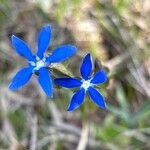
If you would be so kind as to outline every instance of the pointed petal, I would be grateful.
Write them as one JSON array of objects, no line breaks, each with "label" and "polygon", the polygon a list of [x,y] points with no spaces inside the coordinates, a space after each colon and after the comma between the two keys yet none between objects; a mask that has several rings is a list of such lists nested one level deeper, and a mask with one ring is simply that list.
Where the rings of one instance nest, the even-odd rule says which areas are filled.
[{"label": "pointed petal", "polygon": [[42,67],[39,71],[39,74],[38,81],[41,86],[43,90],[46,94],[47,96],[51,97],[53,93],[52,82],[52,80],[47,69],[43,67],[43,69]]},{"label": "pointed petal", "polygon": [[54,49],[52,53],[52,55],[51,55],[47,58],[47,62],[51,63],[60,62],[61,62],[67,59],[73,55],[74,55],[77,50],[77,48],[75,46],[71,45],[64,45],[60,46]]},{"label": "pointed petal", "polygon": [[105,71],[101,69],[101,70],[96,73],[91,81],[91,83],[96,84],[98,84],[103,83],[107,81],[107,76]]},{"label": "pointed petal", "polygon": [[38,39],[38,47],[37,56],[42,59],[46,50],[47,50],[50,43],[52,32],[51,26],[49,25],[45,25],[45,27],[44,25],[40,31],[39,30]]},{"label": "pointed petal", "polygon": [[100,107],[100,108],[105,109],[106,109],[106,104],[104,98],[97,90],[92,87],[91,86],[88,90],[89,95],[92,101]]},{"label": "pointed petal", "polygon": [[85,94],[85,90],[82,88],[74,94],[68,107],[68,111],[72,111],[76,109],[83,103]]},{"label": "pointed petal", "polygon": [[30,79],[32,74],[32,69],[34,68],[30,67],[25,67],[27,68],[24,68],[17,72],[17,73],[13,79],[12,80],[9,86],[10,89],[15,91],[16,90],[20,88],[26,84],[29,80]]},{"label": "pointed petal", "polygon": [[87,80],[89,77],[92,71],[92,59],[90,54],[88,53],[83,60],[82,65],[81,63],[80,71],[83,78]]},{"label": "pointed petal", "polygon": [[57,78],[56,80],[55,78],[55,83],[59,85],[67,88],[71,88],[80,87],[81,85],[81,81],[79,79],[73,78]]},{"label": "pointed petal", "polygon": [[34,60],[34,58],[31,52],[31,50],[26,43],[14,35],[12,35],[11,40],[12,40],[12,44],[15,50],[16,50],[18,54],[26,58],[27,60],[32,61]]}]

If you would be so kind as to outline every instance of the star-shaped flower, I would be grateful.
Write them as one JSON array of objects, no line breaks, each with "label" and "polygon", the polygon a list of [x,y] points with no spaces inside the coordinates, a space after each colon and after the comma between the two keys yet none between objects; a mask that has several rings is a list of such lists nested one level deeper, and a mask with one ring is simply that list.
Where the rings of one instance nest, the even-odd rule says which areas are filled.
[{"label": "star-shaped flower", "polygon": [[15,76],[12,80],[9,86],[10,89],[12,90],[16,90],[25,85],[30,79],[32,75],[32,74],[37,73],[38,75],[38,81],[40,85],[46,94],[46,95],[51,97],[53,93],[52,81],[50,73],[48,69],[48,66],[52,63],[56,63],[61,62],[72,56],[76,52],[77,48],[75,46],[71,45],[63,45],[58,47],[53,50],[51,55],[46,55],[45,53],[48,48],[48,47],[50,44],[52,34],[52,30],[50,25],[47,25],[43,26],[38,35],[38,46],[37,51],[35,55],[32,54],[31,50],[26,43],[14,35],[12,35],[12,44],[17,53],[26,59],[27,59],[28,65],[28,66],[19,70]]},{"label": "star-shaped flower", "polygon": [[87,54],[83,60],[82,65],[81,63],[80,74],[81,72],[82,79],[72,78],[71,77],[65,78],[59,78],[55,79],[55,83],[61,86],[68,88],[75,88],[79,87],[79,90],[76,92],[74,94],[68,107],[68,111],[71,111],[76,109],[83,103],[85,95],[87,92],[89,95],[91,100],[101,108],[105,109],[106,108],[106,104],[104,98],[94,87],[95,85],[105,83],[107,79],[107,76],[104,70],[102,70],[102,69],[97,72],[95,73],[97,74],[91,75],[91,74],[93,66],[90,54]]}]

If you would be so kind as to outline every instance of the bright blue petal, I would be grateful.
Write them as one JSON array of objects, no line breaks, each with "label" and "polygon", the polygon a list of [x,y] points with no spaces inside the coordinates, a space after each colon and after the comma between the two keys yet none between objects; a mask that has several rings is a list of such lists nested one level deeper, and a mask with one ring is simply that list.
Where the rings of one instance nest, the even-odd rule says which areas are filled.
[{"label": "bright blue petal", "polygon": [[12,40],[12,44],[14,48],[15,50],[16,48],[17,53],[22,56],[26,58],[27,60],[32,61],[34,60],[34,58],[31,52],[31,50],[26,43],[14,35],[12,35],[11,40]]},{"label": "bright blue petal", "polygon": [[80,87],[81,85],[81,81],[75,78],[57,78],[56,80],[55,78],[55,83],[59,85],[67,88],[71,88]]},{"label": "bright blue petal", "polygon": [[17,72],[17,73],[13,79],[12,80],[9,86],[10,89],[12,90],[16,90],[21,87],[25,85],[29,80],[31,77],[33,68],[31,67],[28,67],[24,68]]},{"label": "bright blue petal", "polygon": [[87,80],[89,77],[92,71],[92,59],[90,54],[88,53],[83,60],[82,65],[81,63],[80,71],[83,78]]},{"label": "bright blue petal", "polygon": [[73,55],[74,55],[77,50],[77,48],[75,46],[71,45],[63,45],[61,46],[60,46],[54,49],[52,53],[52,55],[51,55],[47,58],[47,62],[50,63],[61,62],[67,59]]},{"label": "bright blue petal", "polygon": [[85,90],[82,88],[74,94],[68,107],[68,111],[72,111],[76,109],[83,103],[85,94]]},{"label": "bright blue petal", "polygon": [[96,84],[103,83],[107,81],[107,76],[104,70],[101,70],[96,73],[91,81],[91,83]]},{"label": "bright blue petal", "polygon": [[38,35],[38,47],[37,56],[42,59],[45,52],[47,50],[50,43],[52,32],[51,26],[50,25],[47,25],[43,26]]},{"label": "bright blue petal", "polygon": [[52,82],[52,80],[49,74],[49,71],[44,67],[39,70],[39,75],[38,79],[39,83],[46,94],[47,96],[51,97],[53,93]]},{"label": "bright blue petal", "polygon": [[106,104],[104,98],[97,90],[92,87],[91,86],[88,90],[89,95],[92,101],[100,107],[100,108],[105,109],[106,108]]}]

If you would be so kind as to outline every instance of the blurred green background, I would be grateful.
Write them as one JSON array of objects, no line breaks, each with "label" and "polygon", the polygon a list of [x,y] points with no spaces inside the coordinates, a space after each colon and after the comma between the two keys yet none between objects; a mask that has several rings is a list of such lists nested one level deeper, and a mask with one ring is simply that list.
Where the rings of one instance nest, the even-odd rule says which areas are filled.
[{"label": "blurred green background", "polygon": [[[150,0],[0,0],[0,150],[95,150],[150,150],[150,49],[149,51],[150,43]],[[71,112],[66,112],[73,91],[55,86],[53,100],[47,99],[36,81],[36,76],[32,77],[31,81],[23,88],[16,92],[9,91],[8,84],[18,69],[27,64],[22,58],[18,56],[11,46],[10,38],[13,33],[26,41],[32,48],[34,53],[36,49],[36,42],[38,30],[46,23],[50,23],[53,27],[53,37],[52,44],[47,51],[50,52],[56,46],[68,43],[78,45],[78,50],[77,54],[67,61],[58,66],[52,66],[51,71],[54,76],[62,76],[63,73],[72,74],[79,77],[79,67],[82,58],[87,52],[91,53],[94,59],[98,59],[107,72],[110,80],[99,89],[107,99],[108,110],[101,110],[91,103],[87,96],[84,103],[79,110]]]}]

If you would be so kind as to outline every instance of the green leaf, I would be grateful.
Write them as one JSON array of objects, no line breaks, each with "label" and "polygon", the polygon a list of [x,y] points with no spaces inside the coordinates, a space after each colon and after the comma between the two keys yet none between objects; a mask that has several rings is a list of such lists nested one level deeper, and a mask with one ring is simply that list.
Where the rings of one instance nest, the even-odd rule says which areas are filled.
[{"label": "green leaf", "polygon": [[96,137],[101,140],[106,142],[110,141],[112,142],[117,136],[123,132],[126,128],[124,128],[121,126],[115,124],[114,119],[115,119],[114,116],[110,115],[108,115],[105,120],[102,126],[99,126],[93,125],[93,129],[94,129],[96,133]]},{"label": "green leaf", "polygon": [[137,122],[141,120],[150,115],[150,100],[146,101],[143,105],[138,111],[133,114],[131,118],[132,118],[134,122]]},{"label": "green leaf", "polygon": [[114,107],[110,105],[108,105],[108,108],[114,115],[127,122],[129,122],[130,118],[129,120],[129,114],[123,111],[122,109]]},{"label": "green leaf", "polygon": [[24,133],[26,124],[26,120],[24,111],[20,108],[18,109],[17,110],[13,112],[9,112],[8,115],[9,118],[11,122],[12,123],[15,130],[17,134],[18,138],[22,137],[23,133]]},{"label": "green leaf", "polygon": [[61,75],[62,76],[73,76],[71,72],[66,68],[68,67],[65,67],[65,65],[59,63],[59,64],[50,65],[50,70],[54,70],[52,71],[54,76],[56,77]]},{"label": "green leaf", "polygon": [[126,10],[127,10],[129,2],[129,0],[116,0],[116,9],[121,16]]},{"label": "green leaf", "polygon": [[121,85],[118,85],[116,91],[117,89],[116,94],[116,96],[119,103],[121,107],[124,111],[128,113],[128,105],[126,97],[123,89]]}]

